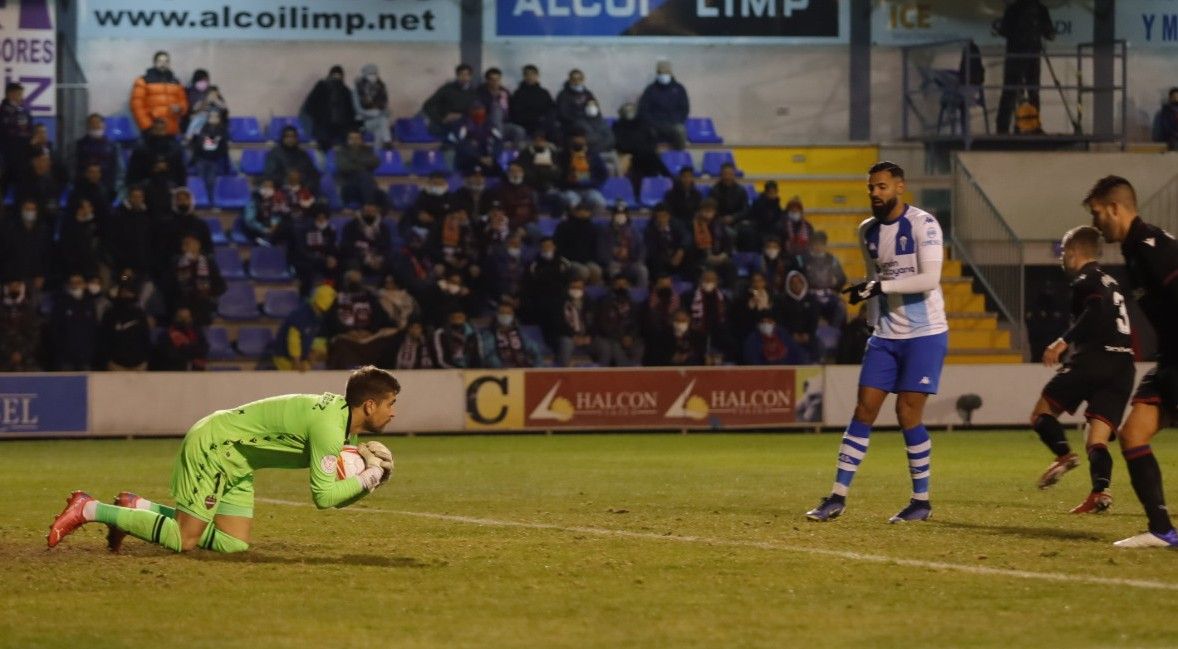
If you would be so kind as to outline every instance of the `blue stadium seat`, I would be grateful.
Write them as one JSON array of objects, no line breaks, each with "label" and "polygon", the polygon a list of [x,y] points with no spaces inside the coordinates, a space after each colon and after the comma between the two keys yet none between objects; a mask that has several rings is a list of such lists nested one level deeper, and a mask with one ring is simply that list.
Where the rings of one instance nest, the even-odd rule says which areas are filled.
[{"label": "blue stadium seat", "polygon": [[254,148],[242,150],[239,165],[241,173],[252,176],[260,176],[264,173],[265,158],[267,150]]},{"label": "blue stadium seat", "polygon": [[285,289],[279,290],[272,290],[266,293],[262,309],[263,313],[267,316],[279,319],[284,319],[300,305],[301,301],[297,291]]},{"label": "blue stadium seat", "polygon": [[700,192],[702,198],[706,198],[709,197],[714,185],[710,184],[704,184],[700,183],[695,186]]},{"label": "blue stadium seat", "polygon": [[514,149],[503,149],[499,155],[497,161],[504,172],[506,172],[507,168],[518,156],[519,152]]},{"label": "blue stadium seat", "polygon": [[750,204],[756,201],[759,195],[754,184],[746,183],[744,186],[749,199]]},{"label": "blue stadium seat", "polygon": [[229,242],[224,230],[220,219],[216,217],[204,217],[203,219],[210,231],[210,236],[214,246],[226,246]]},{"label": "blue stadium seat", "polygon": [[51,143],[57,143],[57,121],[55,117],[39,116],[32,118],[32,120],[35,125],[41,125],[46,126],[48,138]]},{"label": "blue stadium seat", "polygon": [[689,291],[693,291],[695,287],[693,282],[685,280],[676,280],[672,279],[672,288],[675,294],[681,296]]},{"label": "blue stadium seat", "polygon": [[668,170],[673,174],[677,176],[683,167],[689,167],[695,169],[693,161],[688,151],[680,151],[671,149],[665,151],[660,154],[662,161]]},{"label": "blue stadium seat", "polygon": [[249,182],[244,176],[219,176],[214,187],[213,203],[218,207],[225,209],[242,209],[249,202],[251,193]]},{"label": "blue stadium seat", "polygon": [[265,282],[281,282],[288,281],[291,277],[285,247],[258,247],[252,251],[250,259],[249,274],[255,280]]},{"label": "blue stadium seat", "polygon": [[585,288],[585,298],[587,302],[592,303],[596,302],[603,298],[608,294],[610,289],[606,286],[598,284],[599,285],[587,285]]},{"label": "blue stadium seat", "polygon": [[304,130],[297,116],[272,116],[268,125],[268,139],[275,141],[280,141],[282,130],[287,126],[293,126],[297,130],[299,137],[299,141],[305,143],[310,141],[310,137]]},{"label": "blue stadium seat", "polygon": [[624,202],[629,207],[634,208],[638,206],[630,179],[623,177],[609,177],[601,187],[601,191],[606,200],[609,205],[613,205],[620,201]]},{"label": "blue stadium seat", "polygon": [[739,277],[745,277],[759,268],[761,252],[733,252],[732,257],[733,265],[736,270]]},{"label": "blue stadium seat", "polygon": [[224,360],[234,358],[235,354],[232,348],[227,329],[221,326],[211,326],[206,329],[205,334],[209,346],[208,357],[212,360]]},{"label": "blue stadium seat", "polygon": [[265,141],[258,119],[253,116],[241,116],[239,117],[230,117],[228,123],[228,133],[231,142],[240,144],[245,143],[260,143]]},{"label": "blue stadium seat", "polygon": [[558,218],[540,216],[536,222],[537,229],[541,237],[552,237],[559,222]]},{"label": "blue stadium seat", "polygon": [[188,175],[186,185],[192,195],[193,201],[193,205],[198,209],[207,209],[210,205],[210,198],[206,187],[202,178],[195,175]]},{"label": "blue stadium seat", "polygon": [[252,284],[247,281],[232,281],[227,283],[227,291],[220,297],[218,311],[221,317],[231,320],[251,320],[259,317],[258,307]]},{"label": "blue stadium seat", "polygon": [[[715,177],[720,175],[721,168],[724,164],[729,163],[735,165],[734,157],[731,151],[708,151],[703,154],[701,169],[703,174]],[[737,168],[736,172],[738,177],[743,176],[743,172]]]},{"label": "blue stadium seat", "polygon": [[326,154],[323,163],[320,163],[318,156],[312,154],[312,158],[320,171],[329,174],[334,175],[338,170],[336,162],[336,149],[331,149]]},{"label": "blue stadium seat", "polygon": [[839,340],[841,336],[841,332],[839,328],[828,324],[820,324],[816,330],[816,336],[826,350],[833,350],[837,349]]},{"label": "blue stadium seat", "polygon": [[411,168],[414,174],[420,176],[426,176],[435,171],[439,171],[445,173],[449,173],[450,169],[442,153],[437,150],[428,150],[420,149],[414,151],[411,160]]},{"label": "blue stadium seat", "polygon": [[389,199],[393,208],[402,212],[408,209],[412,206],[421,190],[418,185],[410,183],[411,184],[395,184],[390,186],[388,192]]},{"label": "blue stadium seat", "polygon": [[124,143],[136,141],[140,135],[139,131],[130,116],[122,115],[115,115],[104,118],[105,124],[106,137],[112,141],[119,143]]},{"label": "blue stadium seat", "polygon": [[454,172],[449,175],[447,180],[448,186],[450,192],[456,192],[464,187],[465,179],[459,172]]},{"label": "blue stadium seat", "polygon": [[640,234],[644,232],[648,226],[651,219],[649,216],[644,216],[632,215],[630,221],[633,229]]},{"label": "blue stadium seat", "polygon": [[241,354],[248,357],[257,357],[268,353],[274,337],[273,331],[269,327],[253,326],[239,328],[236,347]]},{"label": "blue stadium seat", "polygon": [[255,243],[250,235],[246,232],[244,224],[244,219],[242,215],[238,215],[234,220],[230,231],[228,235],[231,243],[235,245],[244,246],[253,246]]},{"label": "blue stadium seat", "polygon": [[223,277],[227,280],[238,280],[247,278],[246,272],[236,248],[224,247],[215,247],[213,257],[219,268]]},{"label": "blue stadium seat", "polygon": [[432,143],[440,141],[429,133],[425,119],[421,115],[416,115],[410,118],[399,118],[395,120],[394,127],[394,135],[396,140],[405,143]]},{"label": "blue stadium seat", "polygon": [[400,153],[396,150],[387,150],[380,152],[380,163],[374,172],[375,176],[406,176],[410,174],[409,170],[403,163]]},{"label": "blue stadium seat", "polygon": [[647,177],[642,180],[640,192],[640,200],[642,204],[647,207],[653,207],[663,200],[664,195],[672,187],[672,179],[660,176]]},{"label": "blue stadium seat", "polygon": [[343,209],[344,205],[340,193],[333,177],[329,174],[325,174],[320,177],[320,198],[326,201],[330,210],[335,211]]},{"label": "blue stadium seat", "polygon": [[645,303],[649,296],[649,289],[641,287],[632,287],[630,290],[631,301],[637,303]]},{"label": "blue stadium seat", "polygon": [[330,217],[330,225],[336,234],[337,239],[342,239],[343,228],[349,221],[353,220],[353,217],[337,215]]},{"label": "blue stadium seat", "polygon": [[696,117],[689,117],[685,125],[686,135],[688,141],[694,144],[721,144],[725,141],[716,133],[713,120],[707,117],[700,118]]}]

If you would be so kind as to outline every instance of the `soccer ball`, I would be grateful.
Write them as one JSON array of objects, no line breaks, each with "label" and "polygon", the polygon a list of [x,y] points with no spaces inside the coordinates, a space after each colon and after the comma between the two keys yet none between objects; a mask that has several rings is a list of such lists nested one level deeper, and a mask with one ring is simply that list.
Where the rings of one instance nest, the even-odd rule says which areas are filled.
[{"label": "soccer ball", "polygon": [[337,479],[341,480],[361,473],[365,468],[365,462],[354,445],[345,445],[342,449],[337,459]]}]

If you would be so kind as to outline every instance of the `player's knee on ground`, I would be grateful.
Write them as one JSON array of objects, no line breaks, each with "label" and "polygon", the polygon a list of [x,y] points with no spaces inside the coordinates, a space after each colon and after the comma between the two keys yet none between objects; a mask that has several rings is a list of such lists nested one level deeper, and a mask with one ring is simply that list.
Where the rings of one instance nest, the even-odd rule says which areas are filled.
[{"label": "player's knee on ground", "polygon": [[248,543],[218,529],[212,523],[206,529],[199,540],[199,547],[221,553],[233,553],[242,552],[248,549],[249,545]]}]

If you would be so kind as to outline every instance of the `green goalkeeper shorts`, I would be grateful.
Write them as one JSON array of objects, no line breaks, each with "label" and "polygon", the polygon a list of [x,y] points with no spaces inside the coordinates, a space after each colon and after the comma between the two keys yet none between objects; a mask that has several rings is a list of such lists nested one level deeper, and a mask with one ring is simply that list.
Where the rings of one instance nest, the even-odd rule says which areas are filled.
[{"label": "green goalkeeper shorts", "polygon": [[217,514],[253,518],[254,482],[252,473],[238,473],[227,471],[213,456],[216,451],[208,451],[202,442],[202,428],[210,425],[204,419],[188,432],[183,441],[173,467],[171,491],[179,510],[207,522],[212,522]]}]

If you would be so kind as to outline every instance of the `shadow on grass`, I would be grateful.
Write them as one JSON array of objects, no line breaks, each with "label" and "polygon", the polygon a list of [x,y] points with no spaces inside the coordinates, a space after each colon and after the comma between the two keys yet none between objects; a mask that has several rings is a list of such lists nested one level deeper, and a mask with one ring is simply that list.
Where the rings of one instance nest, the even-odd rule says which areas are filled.
[{"label": "shadow on grass", "polygon": [[998,535],[1010,535],[1033,539],[1076,540],[1101,541],[1103,537],[1092,532],[1043,527],[1032,527],[1009,525],[992,525],[954,521],[935,520],[930,520],[927,524],[953,529],[971,530]]},{"label": "shadow on grass", "polygon": [[235,554],[223,554],[202,552],[192,557],[201,561],[249,564],[317,565],[335,565],[353,567],[358,566],[392,568],[435,568],[444,566],[445,562],[427,562],[411,557],[395,557],[375,555],[359,555],[355,554],[308,556],[292,556],[253,551]]}]

